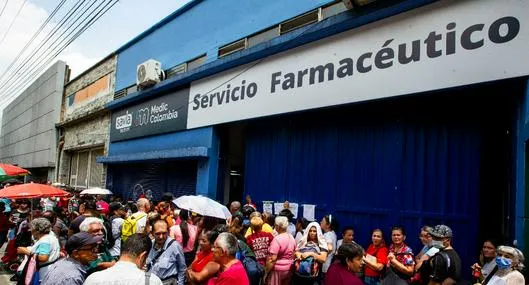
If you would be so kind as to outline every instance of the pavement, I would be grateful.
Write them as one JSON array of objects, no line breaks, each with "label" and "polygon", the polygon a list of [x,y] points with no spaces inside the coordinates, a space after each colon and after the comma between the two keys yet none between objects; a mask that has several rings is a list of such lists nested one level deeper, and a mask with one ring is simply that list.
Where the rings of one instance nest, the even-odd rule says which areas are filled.
[{"label": "pavement", "polygon": [[[0,266],[0,284],[5,285],[14,285],[17,283],[9,280],[13,275],[14,274],[10,272],[5,270],[4,268]],[[5,248],[6,244],[4,244],[0,249],[0,256],[3,256],[5,252]]]}]

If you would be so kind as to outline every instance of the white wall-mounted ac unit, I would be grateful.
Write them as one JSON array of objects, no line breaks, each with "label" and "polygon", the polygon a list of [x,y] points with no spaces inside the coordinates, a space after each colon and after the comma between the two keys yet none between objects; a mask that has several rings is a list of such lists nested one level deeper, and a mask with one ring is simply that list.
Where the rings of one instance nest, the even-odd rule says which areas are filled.
[{"label": "white wall-mounted ac unit", "polygon": [[142,89],[150,87],[163,80],[164,73],[161,67],[161,63],[152,59],[150,59],[142,63],[137,66],[137,77],[136,82],[139,89]]}]

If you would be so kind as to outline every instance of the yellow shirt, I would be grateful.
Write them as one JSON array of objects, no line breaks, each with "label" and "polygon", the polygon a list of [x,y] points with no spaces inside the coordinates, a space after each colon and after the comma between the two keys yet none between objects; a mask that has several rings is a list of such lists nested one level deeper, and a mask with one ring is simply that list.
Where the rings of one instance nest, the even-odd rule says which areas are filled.
[{"label": "yellow shirt", "polygon": [[[262,227],[262,231],[265,232],[273,234],[274,233],[274,229],[269,225],[270,224],[264,223]],[[246,232],[244,237],[246,238],[254,232],[252,230],[250,226],[250,228],[248,228]]]}]

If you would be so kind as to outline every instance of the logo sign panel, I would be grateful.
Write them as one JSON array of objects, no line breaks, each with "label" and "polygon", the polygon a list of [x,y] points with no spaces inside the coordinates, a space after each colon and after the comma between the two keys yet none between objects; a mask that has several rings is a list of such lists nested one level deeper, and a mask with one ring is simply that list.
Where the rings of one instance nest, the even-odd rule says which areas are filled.
[{"label": "logo sign panel", "polygon": [[416,9],[271,56],[259,62],[249,64],[191,83],[188,129],[277,114],[383,98],[528,75],[529,65],[525,59],[529,50],[529,0],[445,0]]},{"label": "logo sign panel", "polygon": [[126,108],[112,114],[110,138],[112,142],[116,141],[157,134],[182,130],[186,130],[189,94],[189,87],[175,92],[160,96],[137,105]]}]

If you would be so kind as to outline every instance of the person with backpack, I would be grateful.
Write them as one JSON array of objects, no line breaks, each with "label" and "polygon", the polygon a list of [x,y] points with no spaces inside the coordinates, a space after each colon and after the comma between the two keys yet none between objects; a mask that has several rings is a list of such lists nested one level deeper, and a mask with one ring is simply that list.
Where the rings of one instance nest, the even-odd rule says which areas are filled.
[{"label": "person with backpack", "polygon": [[113,202],[109,204],[110,216],[111,214],[110,221],[112,229],[112,236],[114,239],[114,243],[109,250],[112,257],[117,260],[120,256],[121,244],[121,235],[122,227],[126,217],[126,213],[125,208],[120,202]]},{"label": "person with backpack", "polygon": [[121,240],[124,241],[133,234],[138,233],[144,233],[147,222],[147,214],[149,211],[151,206],[149,200],[145,198],[141,198],[137,200],[136,206],[138,211],[129,216],[124,222],[122,227]]},{"label": "person with backpack", "polygon": [[298,243],[296,247],[294,266],[293,284],[307,285],[320,284],[322,273],[321,269],[323,264],[327,259],[329,250],[327,241],[324,237],[319,223],[315,222],[311,222],[304,231],[304,235]]},{"label": "person with backpack", "polygon": [[246,243],[246,239],[242,236],[243,228],[243,219],[242,215],[237,214],[232,217],[228,230],[231,234],[235,236],[237,240],[237,247],[236,258],[242,263],[245,270],[248,278],[251,285],[259,285],[264,275],[264,266],[258,263],[255,255],[250,247]]},{"label": "person with backpack", "polygon": [[421,276],[422,284],[429,285],[443,284],[447,285],[454,284],[460,280],[461,274],[461,261],[456,251],[452,248],[451,243],[453,235],[452,231],[447,225],[438,225],[434,228],[429,230],[429,233],[432,237],[431,245],[440,250],[426,262],[425,262],[421,268]]},{"label": "person with backpack", "polygon": [[226,233],[221,233],[215,241],[213,247],[213,259],[221,265],[221,271],[217,278],[211,279],[208,283],[208,285],[249,285],[250,283],[245,268],[241,262],[235,257],[238,249],[238,242],[236,237],[232,234],[224,232]]},{"label": "person with backpack", "polygon": [[146,271],[156,275],[161,279],[164,285],[184,285],[185,281],[185,276],[187,268],[185,262],[183,250],[179,243],[170,237],[169,236],[169,228],[167,222],[164,220],[158,219],[153,225],[152,233],[155,241],[152,248],[149,252],[146,263]]}]

